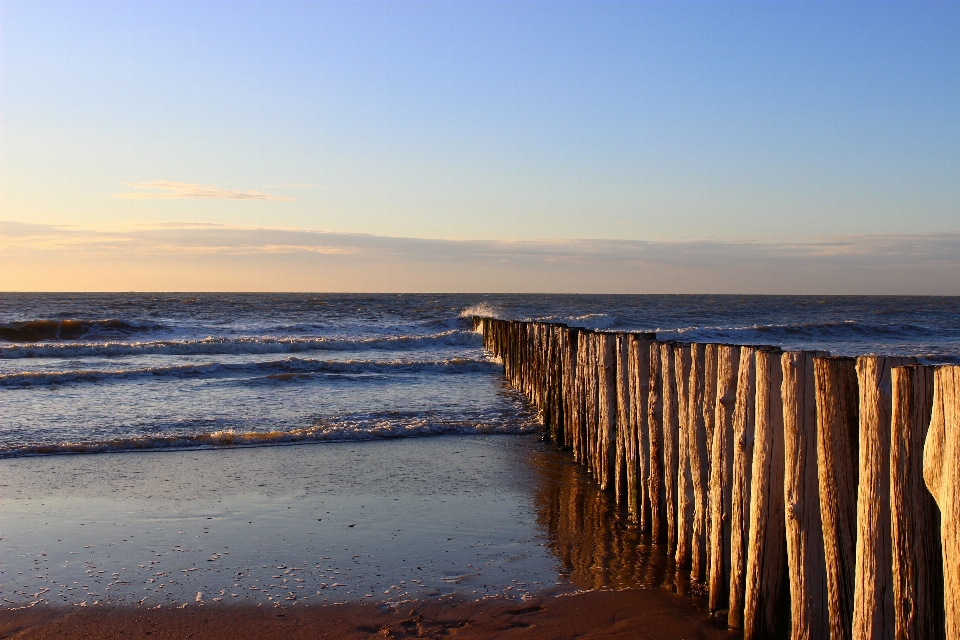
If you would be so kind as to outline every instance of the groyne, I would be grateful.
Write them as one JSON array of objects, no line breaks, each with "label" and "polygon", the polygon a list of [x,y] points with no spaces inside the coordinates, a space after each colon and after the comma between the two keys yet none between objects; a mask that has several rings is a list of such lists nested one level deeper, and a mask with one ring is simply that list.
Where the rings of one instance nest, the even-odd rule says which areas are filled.
[{"label": "groyne", "polygon": [[560,324],[475,317],[474,329],[483,335],[484,348],[502,362],[508,383],[522,392],[539,411],[547,437],[572,455],[676,566],[709,601],[710,610],[748,638],[931,639],[960,638],[960,366],[922,366],[907,358],[868,355],[850,359],[815,351],[785,351],[773,346],[687,343],[657,340],[655,334],[597,331]]}]

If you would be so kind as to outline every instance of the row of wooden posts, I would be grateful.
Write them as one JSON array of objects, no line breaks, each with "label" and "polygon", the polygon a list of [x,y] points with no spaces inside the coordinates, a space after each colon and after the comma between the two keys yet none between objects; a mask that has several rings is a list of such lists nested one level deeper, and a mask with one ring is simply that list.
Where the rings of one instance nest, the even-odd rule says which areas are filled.
[{"label": "row of wooden posts", "polygon": [[880,356],[836,357],[817,351],[783,351],[775,347],[657,341],[655,334],[603,332],[549,323],[512,321],[477,317],[473,327],[483,335],[484,347],[503,362],[508,382],[524,393],[539,411],[548,437],[573,453],[605,491],[609,489],[639,527],[663,545],[683,571],[708,594],[710,609],[749,638],[960,639],[960,366],[922,367],[909,358]]}]

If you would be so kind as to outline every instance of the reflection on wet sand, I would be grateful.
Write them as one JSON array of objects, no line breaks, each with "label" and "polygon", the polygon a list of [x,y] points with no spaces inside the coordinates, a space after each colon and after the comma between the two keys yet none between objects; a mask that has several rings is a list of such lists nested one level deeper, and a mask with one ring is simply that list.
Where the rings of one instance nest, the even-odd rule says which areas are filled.
[{"label": "reflection on wet sand", "polygon": [[545,445],[532,453],[531,464],[538,476],[535,494],[538,523],[544,531],[548,547],[561,562],[561,573],[575,586],[584,589],[640,587],[647,588],[662,588],[684,595],[692,595],[688,572],[678,572],[668,556],[666,544],[653,543],[649,535],[641,534],[637,526],[629,521],[626,511],[618,509],[612,494],[600,490],[599,486],[569,454],[555,450]]}]

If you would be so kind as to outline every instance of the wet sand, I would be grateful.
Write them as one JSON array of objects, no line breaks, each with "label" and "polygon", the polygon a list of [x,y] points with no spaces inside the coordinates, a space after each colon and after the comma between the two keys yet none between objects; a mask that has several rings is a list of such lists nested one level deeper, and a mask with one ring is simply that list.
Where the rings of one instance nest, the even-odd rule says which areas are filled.
[{"label": "wet sand", "polygon": [[641,536],[571,458],[530,436],[453,436],[411,440],[210,451],[51,457],[0,461],[0,594],[0,637],[296,638],[301,637],[425,636],[562,638],[571,637],[730,638],[730,634],[708,617],[703,599],[687,597],[689,585],[674,575],[664,549]]},{"label": "wet sand", "polygon": [[593,591],[556,597],[536,598],[520,602],[498,599],[464,602],[448,598],[411,602],[392,608],[373,603],[284,608],[216,605],[189,609],[152,610],[95,608],[73,611],[61,608],[7,612],[0,622],[0,637],[21,639],[140,638],[180,640],[184,638],[289,640],[316,638],[420,637],[425,638],[453,637],[463,639],[515,638],[519,639],[608,638],[672,640],[708,640],[740,637],[726,630],[722,623],[705,620],[703,612],[689,599],[660,590],[633,589],[617,591]]}]

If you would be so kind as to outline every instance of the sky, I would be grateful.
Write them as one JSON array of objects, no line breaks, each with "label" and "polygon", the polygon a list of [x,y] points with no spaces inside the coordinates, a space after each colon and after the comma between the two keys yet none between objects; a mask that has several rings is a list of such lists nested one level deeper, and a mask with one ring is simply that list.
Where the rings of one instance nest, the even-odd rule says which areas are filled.
[{"label": "sky", "polygon": [[960,2],[500,2],[435,1],[319,2],[0,1],[0,290],[536,291],[650,293],[847,293],[960,294]]}]

